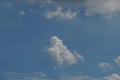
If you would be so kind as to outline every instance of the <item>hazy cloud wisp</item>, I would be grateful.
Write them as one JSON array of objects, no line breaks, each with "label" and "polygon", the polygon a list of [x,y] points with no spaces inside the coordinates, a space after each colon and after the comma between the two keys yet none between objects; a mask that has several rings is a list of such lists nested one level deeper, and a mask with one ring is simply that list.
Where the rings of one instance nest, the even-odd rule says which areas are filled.
[{"label": "hazy cloud wisp", "polygon": [[47,11],[45,15],[45,16],[47,19],[56,18],[62,19],[71,20],[75,18],[76,18],[77,14],[77,12],[72,12],[70,8],[69,10],[63,12],[63,8],[61,7],[57,7],[55,11]]},{"label": "hazy cloud wisp", "polygon": [[104,70],[104,71],[109,70],[113,68],[113,65],[109,64],[111,63],[104,62],[102,62],[98,64],[99,67]]}]

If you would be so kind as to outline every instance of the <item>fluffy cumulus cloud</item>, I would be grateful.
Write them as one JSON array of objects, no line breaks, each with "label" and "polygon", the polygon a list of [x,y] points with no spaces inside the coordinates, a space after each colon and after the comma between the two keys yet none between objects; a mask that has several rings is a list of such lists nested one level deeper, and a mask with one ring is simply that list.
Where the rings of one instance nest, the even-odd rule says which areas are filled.
[{"label": "fluffy cumulus cloud", "polygon": [[120,66],[120,56],[118,56],[115,60],[114,58],[114,62],[118,65]]},{"label": "fluffy cumulus cloud", "polygon": [[62,40],[57,37],[58,36],[53,36],[50,41],[50,46],[47,50],[48,53],[50,54],[54,61],[56,61],[56,63],[62,66],[67,66],[71,65],[76,64],[78,59],[82,61],[84,61],[84,60],[83,56],[78,53],[73,53],[67,48],[68,47],[64,45]]},{"label": "fluffy cumulus cloud", "polygon": [[109,64],[111,63],[102,62],[98,64],[99,67],[104,70],[104,71],[109,70],[113,68],[113,65]]},{"label": "fluffy cumulus cloud", "polygon": [[61,7],[57,7],[55,11],[47,11],[45,15],[45,17],[49,19],[54,18],[65,19],[70,20],[74,19],[77,15],[77,12],[70,11],[72,10],[70,9],[66,11],[62,11],[63,8]]}]

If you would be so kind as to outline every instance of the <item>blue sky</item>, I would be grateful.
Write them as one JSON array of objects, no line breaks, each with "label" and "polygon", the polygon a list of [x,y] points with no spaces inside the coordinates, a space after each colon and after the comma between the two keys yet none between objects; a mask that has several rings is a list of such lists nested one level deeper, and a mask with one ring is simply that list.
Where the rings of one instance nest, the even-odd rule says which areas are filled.
[{"label": "blue sky", "polygon": [[107,1],[101,0],[62,0],[33,0],[0,0],[0,80],[120,80],[120,53],[119,55],[120,49],[120,42],[119,44],[120,38],[119,36],[120,32],[120,24],[119,22],[120,18],[119,14],[120,10],[120,1],[116,0],[105,0]]}]

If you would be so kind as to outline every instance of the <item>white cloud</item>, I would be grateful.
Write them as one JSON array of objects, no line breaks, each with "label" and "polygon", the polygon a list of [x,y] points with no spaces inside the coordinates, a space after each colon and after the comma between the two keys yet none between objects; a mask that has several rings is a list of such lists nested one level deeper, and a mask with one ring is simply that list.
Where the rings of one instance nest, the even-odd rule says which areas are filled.
[{"label": "white cloud", "polygon": [[120,12],[120,7],[119,9],[120,5],[120,0],[87,0],[86,3],[85,8],[86,6],[87,12],[88,14],[92,14],[96,13],[100,14],[107,15],[115,14]]},{"label": "white cloud", "polygon": [[120,12],[120,7],[119,9],[120,5],[120,0],[63,0],[59,1],[55,0],[52,0],[53,2],[65,4],[66,2],[66,6],[68,4],[72,4],[80,6],[84,6],[86,9],[88,14],[95,14],[95,13],[107,15],[118,13]]},{"label": "white cloud", "polygon": [[26,73],[22,73],[10,72],[6,72],[8,73],[4,74],[4,76],[6,79],[4,80],[120,80],[120,75],[116,73],[114,73],[109,76],[101,77],[98,78],[90,76],[76,75],[78,76],[72,75],[68,76],[70,75],[65,75],[65,74],[61,76],[60,77],[60,73],[57,78],[58,79],[52,79],[47,76],[44,72],[40,72]]},{"label": "white cloud", "polygon": [[[67,4],[65,5],[70,4],[72,4],[80,6],[84,6],[86,9],[86,13],[84,13],[88,15],[95,14],[97,13],[98,14],[109,16],[107,15],[111,16],[120,12],[120,7],[119,9],[120,5],[120,0],[83,0],[85,1],[81,0],[63,0],[65,1],[62,0],[61,3],[63,3],[63,2]],[[55,1],[57,2],[57,0],[52,0]]]},{"label": "white cloud", "polygon": [[67,48],[68,47],[64,45],[62,40],[60,40],[57,36],[53,36],[51,39],[50,44],[50,46],[47,50],[48,53],[50,54],[54,61],[56,61],[56,63],[62,66],[67,66],[72,65],[77,63],[77,59],[80,59],[81,61],[85,59],[82,57],[83,56],[78,53],[75,53],[75,56],[74,53],[73,53]]},{"label": "white cloud", "polygon": [[97,65],[104,70],[104,71],[109,70],[113,68],[113,65],[110,64],[105,62],[102,62]]},{"label": "white cloud", "polygon": [[74,12],[70,9],[66,11],[61,10],[64,8],[60,7],[57,7],[55,11],[47,11],[45,15],[45,17],[49,19],[53,18],[57,18],[70,20],[74,19],[77,15],[77,12]]},{"label": "white cloud", "polygon": [[104,77],[104,80],[120,80],[120,75],[119,75],[115,73],[110,76]]},{"label": "white cloud", "polygon": [[[74,7],[79,7],[77,8],[81,7],[81,6],[86,8],[86,13],[84,14],[88,15],[97,14],[95,13],[100,14],[105,16],[109,16],[109,17],[114,15],[120,13],[120,0],[26,0],[27,2],[36,3],[47,3],[51,4],[49,3],[53,4],[57,5],[55,4],[59,5],[58,4],[67,6],[72,5]],[[63,14],[61,11],[61,9],[57,15],[56,13],[58,12],[54,11],[56,12],[50,12],[46,14],[48,14],[48,18],[50,18],[50,14],[53,18],[53,16],[61,16],[62,18],[62,15],[71,14],[70,10],[69,12],[68,10],[67,12]],[[76,14],[77,13],[74,13],[74,17]]]},{"label": "white cloud", "polygon": [[118,56],[115,60],[114,58],[114,62],[118,65],[120,66],[120,56]]},{"label": "white cloud", "polygon": [[[76,7],[79,9],[80,7],[84,7],[86,11],[84,14],[86,15],[86,16],[95,14],[99,14],[106,18],[110,18],[115,15],[120,13],[120,0],[23,0],[29,3],[36,4],[34,3],[44,4],[48,4],[52,5],[50,4],[54,5],[65,6],[69,7],[70,6],[77,8]],[[65,19],[70,19],[70,20],[75,17],[77,16],[77,10],[76,12],[72,12],[70,9],[67,11],[63,12],[62,9],[58,9],[57,7],[56,11],[52,12],[53,11],[49,11],[46,13],[46,17],[49,18],[57,17]]]},{"label": "white cloud", "polygon": [[120,80],[120,75],[116,73],[111,74],[110,76],[100,77],[98,78],[90,76],[73,76],[75,75],[69,76],[64,76],[60,77],[60,79],[58,80]]}]

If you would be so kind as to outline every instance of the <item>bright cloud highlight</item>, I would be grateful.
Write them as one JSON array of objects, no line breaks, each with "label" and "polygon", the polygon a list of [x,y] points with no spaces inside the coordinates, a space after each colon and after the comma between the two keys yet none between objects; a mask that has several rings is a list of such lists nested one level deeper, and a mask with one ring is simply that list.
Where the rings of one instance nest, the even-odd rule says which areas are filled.
[{"label": "bright cloud highlight", "polygon": [[62,65],[66,66],[76,64],[78,59],[82,61],[84,60],[83,56],[78,53],[73,53],[67,48],[68,47],[64,45],[62,40],[57,37],[58,36],[53,36],[50,41],[50,46],[47,50],[48,53],[50,54],[54,61],[56,61],[56,63],[59,63],[57,64],[64,66]]}]

